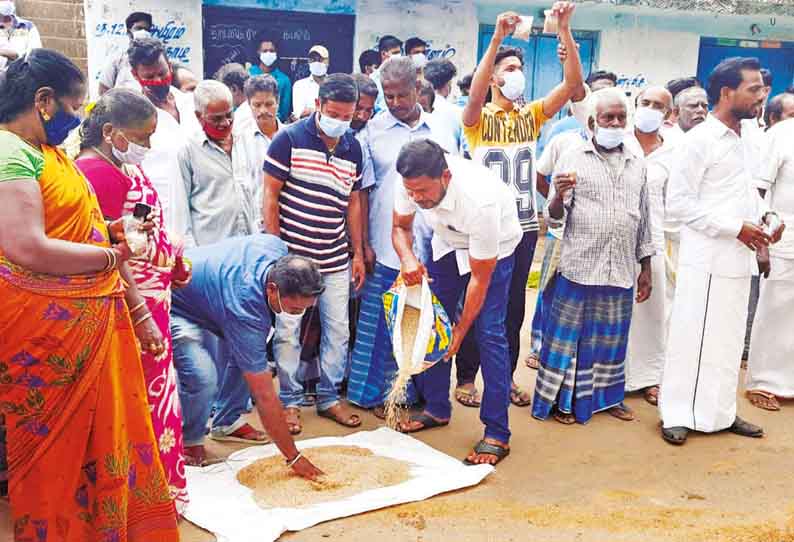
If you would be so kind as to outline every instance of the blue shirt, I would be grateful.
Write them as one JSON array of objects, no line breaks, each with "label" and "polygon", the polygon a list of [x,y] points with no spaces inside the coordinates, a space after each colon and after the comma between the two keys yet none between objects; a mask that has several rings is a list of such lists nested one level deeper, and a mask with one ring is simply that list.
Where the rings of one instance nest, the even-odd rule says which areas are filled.
[{"label": "blue shirt", "polygon": [[[454,142],[445,132],[438,129],[432,116],[422,111],[419,121],[413,128],[395,118],[387,109],[370,120],[360,135],[364,157],[364,172],[361,189],[369,189],[369,238],[370,244],[376,255],[377,262],[392,269],[400,269],[400,262],[392,243],[391,237],[396,183],[402,182],[402,178],[396,169],[396,163],[400,150],[407,142],[418,139],[431,139],[452,153],[457,153]],[[415,219],[414,235],[417,242],[415,249],[418,258],[423,259],[425,243],[421,240],[429,235],[429,230],[425,228],[418,213]]]},{"label": "blue shirt", "polygon": [[[292,107],[291,100],[292,93],[291,90],[291,82],[288,76],[276,67],[270,74],[275,79],[278,85],[279,103],[277,116],[283,122],[287,122],[290,116]],[[249,69],[250,76],[266,75],[259,65],[252,65]]]},{"label": "blue shirt", "polygon": [[324,274],[347,270],[349,262],[347,227],[347,213],[351,192],[361,189],[362,161],[361,145],[350,130],[339,139],[333,154],[329,153],[327,146],[319,136],[315,113],[278,132],[269,146],[264,166],[265,173],[284,183],[279,199],[280,232],[290,251],[313,260]]},{"label": "blue shirt", "polygon": [[172,313],[192,322],[224,339],[233,359],[229,361],[245,372],[259,373],[267,369],[266,341],[273,324],[273,314],[267,303],[265,288],[267,275],[272,265],[288,253],[286,244],[274,235],[256,234],[250,236],[230,238],[221,242],[187,250],[184,255],[191,260],[193,265],[193,278],[186,287],[174,290],[172,298]]}]

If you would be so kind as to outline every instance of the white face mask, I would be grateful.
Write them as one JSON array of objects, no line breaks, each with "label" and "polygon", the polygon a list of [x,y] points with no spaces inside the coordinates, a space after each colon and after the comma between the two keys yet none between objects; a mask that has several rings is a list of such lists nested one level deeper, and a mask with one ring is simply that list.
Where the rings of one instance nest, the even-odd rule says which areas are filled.
[{"label": "white face mask", "polygon": [[418,69],[423,69],[427,65],[428,61],[427,56],[423,53],[412,54],[411,56],[414,66]]},{"label": "white face mask", "polygon": [[653,133],[660,129],[664,119],[664,113],[655,109],[647,107],[639,107],[635,112],[634,121],[635,127],[644,133]]},{"label": "white face mask", "polygon": [[134,40],[137,40],[151,37],[151,33],[148,30],[142,29],[131,32]]},{"label": "white face mask", "polygon": [[277,299],[279,306],[279,310],[278,317],[286,321],[299,322],[301,321],[306,312],[305,308],[300,314],[293,314],[289,313],[284,309],[279,290],[277,288]]},{"label": "white face mask", "polygon": [[603,148],[610,150],[617,147],[623,143],[625,136],[625,130],[622,128],[603,128],[599,126],[596,126],[595,137],[596,143]]},{"label": "white face mask", "polygon": [[318,77],[322,77],[327,74],[328,66],[323,62],[310,62],[309,67],[311,75]]},{"label": "white face mask", "polygon": [[277,52],[268,51],[260,53],[260,59],[263,64],[268,67],[272,66],[276,62],[277,58]]},{"label": "white face mask", "polygon": [[504,83],[500,88],[502,94],[507,100],[514,101],[523,95],[526,85],[526,81],[522,71],[513,71],[511,72],[507,72],[503,75]]},{"label": "white face mask", "polygon": [[351,121],[345,121],[338,119],[336,119],[320,114],[318,123],[320,128],[325,135],[332,138],[340,138],[350,127]]},{"label": "white face mask", "polygon": [[111,151],[116,159],[125,164],[138,166],[143,162],[150,149],[141,145],[135,143],[127,139],[128,143],[128,148],[126,151],[122,151],[113,146]]}]

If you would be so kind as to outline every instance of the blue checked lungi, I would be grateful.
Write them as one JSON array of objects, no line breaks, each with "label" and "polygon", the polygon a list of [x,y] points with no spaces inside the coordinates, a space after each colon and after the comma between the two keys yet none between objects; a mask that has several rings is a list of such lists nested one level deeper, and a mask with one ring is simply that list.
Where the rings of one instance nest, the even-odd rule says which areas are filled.
[{"label": "blue checked lungi", "polygon": [[546,235],[544,246],[544,255],[541,268],[536,305],[531,325],[531,353],[539,356],[542,344],[544,323],[551,304],[559,259],[561,241],[550,234]]},{"label": "blue checked lungi", "polygon": [[349,401],[364,408],[371,408],[383,404],[388,389],[397,372],[397,366],[393,355],[392,342],[386,325],[383,301],[383,297],[399,275],[399,271],[376,263],[373,274],[368,276],[361,293],[361,302],[355,342],[352,355],[347,396]]},{"label": "blue checked lungi", "polygon": [[544,330],[540,359],[541,365],[538,373],[533,404],[533,417],[546,420],[555,404],[560,411],[574,414],[577,422],[586,423],[596,413],[621,404],[624,398],[626,352],[633,305],[633,290],[606,286],[588,286],[575,283],[557,274],[553,299]]}]

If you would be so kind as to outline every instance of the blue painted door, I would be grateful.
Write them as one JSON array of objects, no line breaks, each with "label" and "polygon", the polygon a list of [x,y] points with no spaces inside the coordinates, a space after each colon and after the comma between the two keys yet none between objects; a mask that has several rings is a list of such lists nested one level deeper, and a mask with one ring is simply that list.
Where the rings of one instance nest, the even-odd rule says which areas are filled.
[{"label": "blue painted door", "polygon": [[774,79],[773,83],[772,96],[781,93],[791,86],[794,78],[794,42],[743,40],[715,38],[701,38],[697,76],[703,85],[707,85],[708,76],[717,64],[726,58],[738,56],[758,58],[762,67],[772,70]]},{"label": "blue painted door", "polygon": [[[504,45],[519,47],[524,53],[524,71],[527,82],[525,96],[528,101],[544,97],[551,90],[562,81],[563,74],[562,67],[557,57],[557,48],[558,42],[556,36],[540,34],[536,30],[528,41],[515,40],[511,37],[505,38]],[[580,54],[585,77],[588,76],[593,66],[597,43],[597,32],[575,32],[574,36],[580,47]],[[494,25],[481,25],[479,38],[478,59],[483,55],[492,37],[494,29]]]}]

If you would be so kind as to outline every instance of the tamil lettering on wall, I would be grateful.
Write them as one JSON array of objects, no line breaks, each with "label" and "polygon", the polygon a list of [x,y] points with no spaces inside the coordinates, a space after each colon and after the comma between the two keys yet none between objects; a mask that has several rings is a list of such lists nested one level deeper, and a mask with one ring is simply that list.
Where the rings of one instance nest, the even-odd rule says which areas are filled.
[{"label": "tamil lettering on wall", "polygon": [[85,0],[85,11],[90,91],[94,98],[97,94],[99,76],[109,61],[118,58],[125,53],[130,44],[125,25],[125,19],[132,11],[141,11],[151,13],[154,21],[153,36],[163,42],[170,60],[185,64],[200,74],[202,70],[203,58],[201,46],[202,29],[201,10],[201,0],[172,0],[167,4],[152,0],[127,0],[123,1],[101,0]]}]

